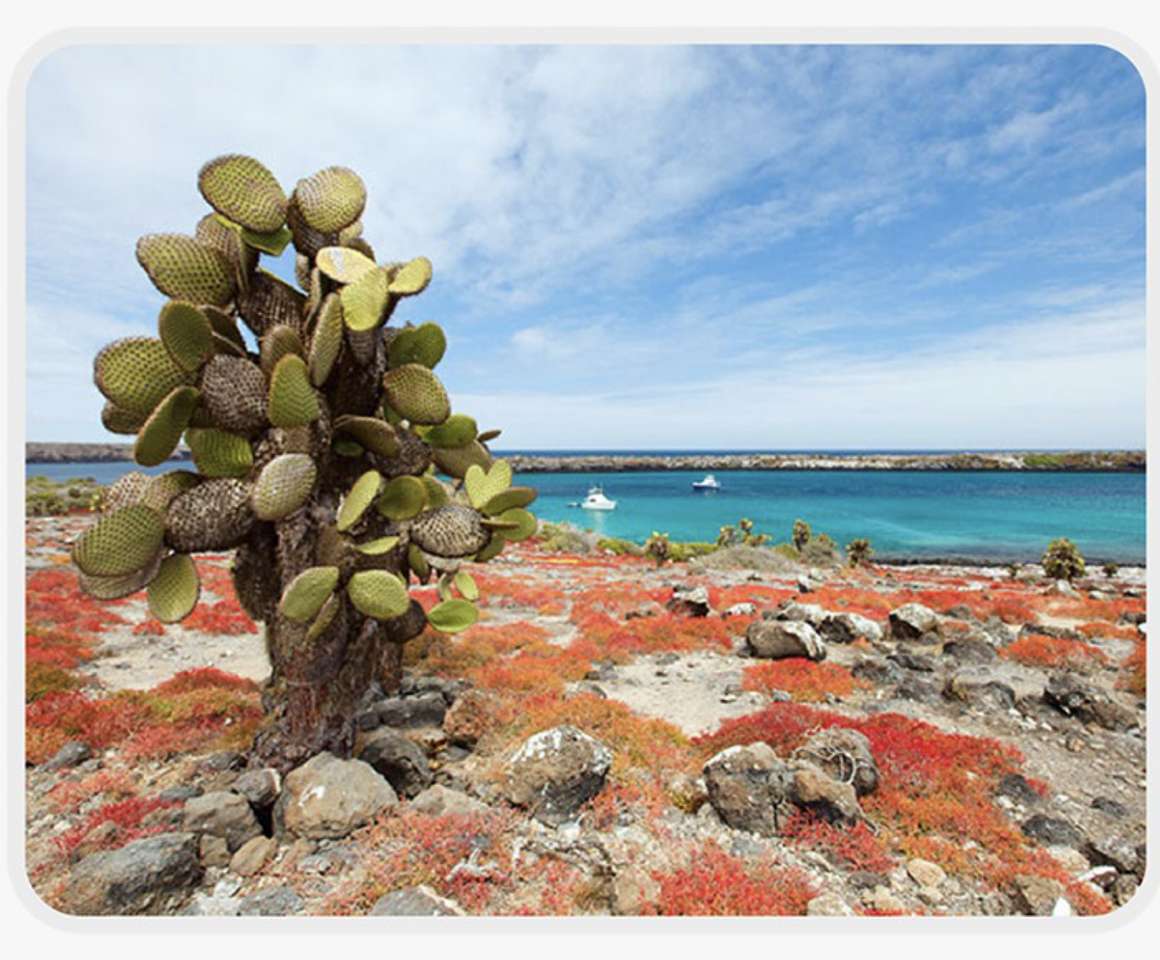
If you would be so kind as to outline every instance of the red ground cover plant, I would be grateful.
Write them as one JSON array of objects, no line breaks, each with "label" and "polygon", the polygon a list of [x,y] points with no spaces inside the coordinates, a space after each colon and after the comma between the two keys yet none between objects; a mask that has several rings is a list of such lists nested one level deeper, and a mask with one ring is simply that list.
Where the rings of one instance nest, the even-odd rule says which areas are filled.
[{"label": "red ground cover plant", "polygon": [[1146,644],[1142,635],[1137,635],[1133,651],[1122,663],[1120,669],[1120,675],[1117,680],[1117,686],[1122,689],[1141,697],[1146,696]]},{"label": "red ground cover plant", "polygon": [[660,888],[655,904],[643,911],[666,916],[784,916],[803,915],[809,902],[818,893],[803,872],[797,869],[780,867],[768,863],[747,861],[731,856],[710,840],[692,853],[688,866],[667,872],[657,872],[653,875]]},{"label": "red ground cover plant", "polygon": [[106,768],[80,778],[64,780],[56,784],[47,794],[47,799],[57,810],[64,811],[73,810],[83,803],[97,796],[105,796],[123,799],[136,794],[136,786],[134,780],[126,770],[122,769],[111,770]]},{"label": "red ground cover plant", "polygon": [[150,826],[142,826],[143,819],[154,811],[176,806],[176,801],[167,801],[156,798],[131,797],[127,799],[105,804],[90,813],[83,822],[54,839],[56,846],[65,857],[70,857],[79,845],[87,839],[95,828],[107,822],[114,824],[118,830],[94,849],[103,849],[123,846],[133,840],[172,829],[169,824],[157,823]]},{"label": "red ground cover plant", "polygon": [[540,614],[549,616],[562,614],[566,610],[567,602],[562,590],[542,584],[529,582],[516,577],[472,571],[481,595],[481,600],[487,607],[520,607],[533,609]]},{"label": "red ground cover plant", "polygon": [[837,664],[826,662],[816,662],[803,658],[790,658],[782,660],[767,661],[751,665],[745,668],[742,679],[742,689],[768,694],[774,691],[785,691],[797,702],[822,702],[829,696],[842,698],[850,696],[855,690],[869,688],[869,684],[854,677],[847,668]]},{"label": "red ground cover plant", "polygon": [[781,834],[795,845],[819,852],[829,857],[833,862],[850,870],[884,873],[892,869],[896,862],[866,824],[861,822],[849,828],[836,827],[813,814],[803,811],[796,811],[787,821]]},{"label": "red ground cover plant", "polygon": [[1019,638],[999,652],[1001,657],[1030,666],[1049,668],[1066,668],[1084,671],[1107,664],[1107,657],[1098,647],[1078,641],[1035,634],[1029,634]]}]

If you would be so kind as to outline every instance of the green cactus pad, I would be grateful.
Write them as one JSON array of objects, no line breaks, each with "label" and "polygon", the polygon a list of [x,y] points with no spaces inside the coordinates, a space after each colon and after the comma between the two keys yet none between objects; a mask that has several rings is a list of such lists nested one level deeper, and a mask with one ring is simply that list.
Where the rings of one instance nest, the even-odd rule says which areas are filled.
[{"label": "green cactus pad", "polygon": [[199,392],[195,387],[183,386],[174,389],[157,407],[141,428],[134,449],[134,458],[141,466],[158,466],[171,456],[188,425],[199,398]]},{"label": "green cactus pad", "polygon": [[177,553],[169,556],[162,562],[156,575],[149,584],[147,594],[149,608],[155,618],[164,623],[172,623],[182,620],[192,612],[200,596],[200,582],[195,563],[188,554]]},{"label": "green cactus pad", "polygon": [[377,509],[383,516],[396,521],[410,519],[423,510],[426,504],[426,493],[424,485],[417,477],[406,475],[392,478],[384,487],[376,503]]},{"label": "green cactus pad", "polygon": [[334,432],[346,434],[360,443],[365,448],[388,458],[398,456],[400,445],[395,430],[385,421],[375,417],[343,416],[334,421]]},{"label": "green cactus pad", "polygon": [[110,432],[125,435],[135,435],[144,424],[148,414],[142,414],[119,407],[111,401],[106,401],[101,413],[102,425]]},{"label": "green cactus pad", "polygon": [[385,620],[397,617],[406,612],[410,605],[410,599],[405,585],[399,577],[385,570],[366,570],[353,573],[347,585],[348,596],[355,608],[365,615],[377,619]]},{"label": "green cactus pad", "polygon": [[287,201],[285,194],[272,173],[260,162],[250,157],[236,154],[228,154],[216,158],[203,165],[198,176],[198,188],[207,203],[219,213],[250,230],[262,233],[276,231],[285,222]]},{"label": "green cactus pad", "polygon": [[374,330],[382,323],[389,296],[387,288],[388,282],[386,271],[380,267],[375,267],[366,271],[355,281],[343,287],[340,292],[344,322],[350,331],[363,332]]},{"label": "green cactus pad", "polygon": [[219,355],[210,360],[203,370],[201,381],[202,406],[215,426],[227,431],[242,434],[251,434],[267,426],[267,382],[262,370],[248,359]]},{"label": "green cactus pad", "polygon": [[436,324],[427,322],[417,327],[406,327],[398,331],[390,343],[388,350],[388,360],[391,367],[399,367],[409,363],[416,363],[431,369],[437,365],[446,351],[446,337],[442,329]]},{"label": "green cactus pad", "polygon": [[110,513],[123,507],[142,503],[153,478],[143,473],[131,471],[118,478],[105,492],[102,503],[102,513]]},{"label": "green cactus pad", "polygon": [[426,582],[429,578],[431,574],[431,570],[423,551],[413,544],[410,544],[407,551],[408,564],[411,570],[421,582]]},{"label": "green cactus pad", "polygon": [[306,643],[310,643],[317,639],[331,624],[343,604],[336,592],[327,598],[318,614],[306,632],[304,639]]},{"label": "green cactus pad", "polygon": [[198,485],[201,481],[201,476],[188,470],[175,470],[150,478],[147,486],[143,491],[139,501],[144,505],[152,508],[164,515],[173,499],[182,493]]},{"label": "green cactus pad", "polygon": [[492,534],[491,538],[485,546],[478,552],[474,558],[476,562],[483,563],[487,562],[500,554],[506,544],[505,540],[497,534]]},{"label": "green cactus pad", "polygon": [[188,375],[179,368],[160,339],[133,337],[114,341],[100,351],[94,361],[94,382],[103,395],[117,407],[127,412],[148,416],[164,398],[176,388],[190,383]]},{"label": "green cactus pad", "polygon": [[482,444],[486,444],[498,438],[502,434],[502,430],[498,429],[493,429],[479,433],[477,440]]},{"label": "green cactus pad", "polygon": [[497,535],[507,541],[514,542],[525,540],[535,534],[537,527],[536,517],[526,510],[517,507],[506,510],[493,519],[504,525],[495,531]]},{"label": "green cactus pad", "polygon": [[333,165],[297,182],[294,193],[294,203],[306,223],[315,230],[325,233],[337,233],[355,223],[361,215],[366,203],[366,191],[364,183],[355,172],[343,167]]},{"label": "green cactus pad", "polygon": [[304,623],[316,617],[337,586],[340,574],[339,568],[335,566],[320,566],[306,569],[291,581],[282,596],[279,606],[279,612],[288,619],[295,622]]},{"label": "green cactus pad", "polygon": [[258,519],[271,521],[282,519],[302,507],[309,498],[317,476],[317,469],[313,460],[309,455],[300,453],[287,453],[275,457],[263,468],[254,484],[251,494],[251,507]]},{"label": "green cactus pad", "polygon": [[158,321],[159,337],[176,364],[186,372],[196,372],[213,354],[213,328],[207,316],[194,304],[182,301],[170,301],[161,310]]},{"label": "green cactus pad", "polygon": [[490,468],[493,461],[489,452],[476,440],[460,448],[436,448],[432,450],[432,457],[439,470],[449,476],[462,479],[470,467],[474,465],[482,469]]},{"label": "green cactus pad", "polygon": [[441,507],[450,502],[451,495],[446,485],[433,476],[425,475],[419,478],[423,482],[426,492],[427,508],[432,510]]},{"label": "green cactus pad", "polygon": [[346,531],[358,523],[378,495],[382,482],[382,476],[376,470],[369,470],[358,478],[344,499],[337,513],[336,528],[340,531]]},{"label": "green cactus pad", "polygon": [[434,448],[450,448],[455,449],[463,447],[470,443],[476,438],[477,428],[476,421],[469,416],[462,414],[452,414],[446,421],[429,429],[423,435],[424,441]]},{"label": "green cactus pad", "polygon": [[513,474],[509,462],[497,459],[487,471],[478,466],[470,466],[464,474],[464,486],[472,506],[479,510],[490,500],[510,487]]},{"label": "green cactus pad", "polygon": [[450,403],[445,389],[442,384],[428,368],[419,364],[406,364],[387,371],[383,378],[384,389],[387,401],[399,414],[413,423],[423,425],[435,425],[444,422],[450,414]]},{"label": "green cactus pad", "polygon": [[195,230],[195,238],[197,242],[220,253],[229,265],[237,287],[237,293],[246,291],[259,259],[258,251],[245,246],[241,238],[242,228],[216,213],[203,217],[198,223]]},{"label": "green cactus pad", "polygon": [[421,256],[413,259],[398,269],[391,281],[390,292],[394,295],[402,297],[415,295],[422,292],[428,285],[432,277],[432,265],[429,259]]},{"label": "green cactus pad", "polygon": [[137,259],[157,288],[168,297],[199,304],[226,305],[233,297],[236,289],[235,270],[228,258],[219,251],[188,236],[177,234],[150,234],[139,239],[136,250]]},{"label": "green cactus pad", "polygon": [[258,269],[250,280],[249,290],[237,297],[237,308],[240,315],[256,336],[261,337],[271,327],[282,324],[297,328],[303,319],[306,297],[293,287],[267,271]]},{"label": "green cactus pad", "polygon": [[358,552],[368,556],[379,556],[389,552],[395,548],[398,544],[400,539],[398,536],[384,536],[356,546]]},{"label": "green cactus pad", "polygon": [[244,227],[241,231],[241,239],[248,247],[279,258],[292,239],[292,233],[288,227],[284,225],[273,231],[267,232],[257,232]]},{"label": "green cactus pad", "polygon": [[250,486],[237,479],[222,478],[208,480],[174,498],[165,514],[165,536],[171,546],[179,552],[190,553],[231,549],[243,541],[253,527],[254,517],[250,507]]},{"label": "green cactus pad", "polygon": [[351,284],[356,282],[368,272],[377,268],[375,262],[357,250],[341,246],[330,246],[320,250],[315,259],[316,266],[326,276],[339,284]]},{"label": "green cactus pad", "polygon": [[519,507],[526,507],[536,499],[537,493],[533,488],[522,486],[516,486],[500,492],[487,501],[479,510],[487,516],[495,516],[509,509]]},{"label": "green cactus pad", "polygon": [[165,551],[159,550],[153,560],[140,570],[121,576],[107,577],[93,576],[78,571],[78,584],[85,594],[99,600],[117,600],[131,595],[146,587],[157,573]]},{"label": "green cactus pad", "polygon": [[453,578],[453,583],[456,588],[464,599],[473,602],[479,599],[479,592],[478,587],[473,577],[465,571],[458,571]]},{"label": "green cactus pad", "polygon": [[244,476],[253,464],[253,454],[249,441],[243,436],[214,428],[190,428],[186,433],[185,440],[190,450],[199,473],[206,477],[217,478]]},{"label": "green cactus pad", "polygon": [[81,571],[92,576],[111,577],[123,576],[142,569],[151,562],[162,545],[166,527],[160,513],[138,504],[124,507],[103,515],[77,539],[72,550],[72,560]]},{"label": "green cactus pad", "polygon": [[312,384],[320,388],[328,379],[341,350],[343,339],[343,311],[339,294],[331,294],[322,302],[311,337],[308,359],[308,369]]},{"label": "green cactus pad", "polygon": [[317,419],[321,412],[317,396],[310,382],[305,361],[297,355],[286,355],[281,358],[273,369],[270,382],[268,405],[268,419],[274,426],[291,427],[306,426]]},{"label": "green cactus pad", "polygon": [[246,344],[235,319],[231,314],[217,307],[207,306],[200,308],[209,322],[214,333],[220,337],[231,342],[244,352],[246,348]]},{"label": "green cactus pad", "polygon": [[427,554],[447,558],[466,558],[474,555],[488,543],[489,535],[477,512],[463,505],[451,503],[434,510],[427,511],[415,519],[410,526],[410,540]]},{"label": "green cactus pad", "polygon": [[479,614],[477,609],[472,603],[462,599],[450,599],[442,602],[433,607],[427,614],[427,619],[430,625],[436,630],[444,633],[453,634],[463,631],[477,622]]},{"label": "green cactus pad", "polygon": [[357,458],[363,456],[365,450],[361,445],[354,441],[346,438],[338,438],[333,441],[332,448],[337,455],[350,458]]},{"label": "green cactus pad", "polygon": [[296,327],[284,324],[278,324],[269,328],[260,340],[260,360],[261,368],[267,376],[271,375],[278,362],[285,356],[290,354],[305,358],[305,350],[300,336]]}]

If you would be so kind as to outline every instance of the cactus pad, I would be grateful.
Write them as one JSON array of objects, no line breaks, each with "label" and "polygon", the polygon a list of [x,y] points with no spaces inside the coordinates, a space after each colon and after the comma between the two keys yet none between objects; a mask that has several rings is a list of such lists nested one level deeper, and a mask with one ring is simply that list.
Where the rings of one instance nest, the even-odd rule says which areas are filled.
[{"label": "cactus pad", "polygon": [[346,531],[358,523],[378,495],[382,482],[382,477],[376,470],[369,470],[358,478],[343,501],[338,511],[335,526],[340,531]]},{"label": "cactus pad", "polygon": [[417,257],[403,265],[395,274],[391,281],[390,292],[396,296],[411,296],[421,293],[428,285],[432,277],[432,265],[429,259],[425,257]]},{"label": "cactus pad", "polygon": [[292,233],[288,227],[284,225],[273,231],[267,232],[258,232],[243,227],[240,235],[242,240],[248,247],[275,257],[281,256],[285,249],[292,239]]},{"label": "cactus pad", "polygon": [[406,327],[398,331],[390,343],[388,351],[389,364],[394,368],[410,363],[416,363],[431,369],[437,365],[446,351],[446,337],[441,327],[433,323],[424,323],[417,327]]},{"label": "cactus pad", "polygon": [[304,623],[315,618],[333,592],[338,583],[340,572],[337,566],[320,566],[306,569],[291,581],[282,596],[279,607],[279,612],[288,619],[297,622]]},{"label": "cactus pad", "polygon": [[385,570],[365,570],[354,573],[347,584],[348,595],[355,608],[368,617],[385,620],[399,616],[406,612],[410,604],[410,599],[405,585],[399,577]]},{"label": "cactus pad", "polygon": [[343,287],[340,292],[344,322],[351,331],[362,332],[373,330],[381,324],[389,300],[387,272],[379,267],[375,267],[366,271],[355,281]]},{"label": "cactus pad", "polygon": [[164,522],[160,514],[150,508],[137,504],[123,507],[104,515],[78,538],[73,547],[72,558],[77,567],[86,574],[102,577],[114,577],[127,575],[146,567],[161,548],[165,530]]},{"label": "cactus pad", "polygon": [[292,354],[305,358],[305,352],[301,338],[296,327],[281,323],[270,327],[262,337],[260,345],[260,363],[262,369],[268,377],[283,357]]},{"label": "cactus pad", "polygon": [[384,536],[356,546],[357,551],[367,556],[379,556],[387,553],[394,549],[398,544],[400,539],[398,536]]},{"label": "cactus pad", "polygon": [[463,558],[475,555],[488,541],[489,535],[476,511],[459,504],[448,504],[437,509],[428,511],[415,519],[410,526],[411,541],[426,553],[445,558]]},{"label": "cactus pad", "polygon": [[306,426],[317,419],[321,412],[318,399],[310,382],[305,361],[301,357],[292,354],[281,357],[272,371],[269,388],[268,417],[273,426],[290,427]]},{"label": "cactus pad", "polygon": [[266,233],[277,230],[285,222],[287,198],[273,174],[260,162],[250,157],[236,154],[228,154],[216,158],[203,165],[198,176],[198,188],[205,200],[220,214],[252,231]]},{"label": "cactus pad", "polygon": [[401,416],[415,424],[434,425],[444,422],[450,414],[450,403],[445,389],[440,381],[427,367],[412,363],[389,370],[384,376],[383,383],[387,401]]},{"label": "cactus pad", "polygon": [[356,282],[369,271],[376,269],[376,263],[359,251],[343,246],[324,247],[318,252],[315,261],[321,273],[339,284],[350,284]]},{"label": "cactus pad", "polygon": [[143,425],[147,415],[124,409],[118,406],[111,401],[106,401],[102,409],[101,416],[102,425],[110,432],[125,435],[135,435]]},{"label": "cactus pad", "polygon": [[478,610],[472,603],[462,599],[452,599],[443,601],[432,608],[427,614],[428,621],[433,628],[441,632],[451,634],[461,632],[474,624],[478,619]]},{"label": "cactus pad", "polygon": [[177,234],[150,234],[139,239],[137,246],[137,259],[157,288],[171,298],[201,304],[226,305],[233,297],[236,289],[235,272],[228,258],[216,249],[188,236]]},{"label": "cactus pad", "polygon": [[343,339],[343,315],[340,297],[336,294],[330,294],[322,302],[310,341],[309,353],[307,362],[311,383],[320,388],[328,379],[341,350]]},{"label": "cactus pad", "polygon": [[232,314],[216,307],[209,306],[201,308],[204,314],[209,321],[214,334],[232,343],[244,353],[246,346],[245,341]]},{"label": "cactus pad", "polygon": [[172,455],[183,433],[188,426],[199,398],[199,392],[195,387],[183,386],[175,389],[158,405],[139,432],[134,449],[134,460],[144,466],[158,466]]},{"label": "cactus pad", "polygon": [[187,554],[176,553],[169,556],[162,562],[156,575],[149,584],[147,594],[150,611],[156,619],[164,623],[173,623],[181,620],[190,614],[196,605],[200,594],[200,583],[196,567],[191,557]]},{"label": "cactus pad", "polygon": [[479,510],[490,500],[510,487],[513,474],[510,465],[506,460],[496,460],[487,471],[477,466],[470,466],[464,476],[464,486],[472,506]]},{"label": "cactus pad", "polygon": [[88,575],[83,572],[78,572],[78,582],[81,589],[87,595],[100,600],[114,600],[126,597],[144,588],[157,574],[164,552],[159,550],[152,561],[140,570],[120,576],[105,577]]},{"label": "cactus pad", "polygon": [[463,414],[453,414],[444,422],[428,430],[423,436],[424,441],[434,448],[461,448],[472,442],[476,438],[477,426],[475,419]]},{"label": "cactus pad", "polygon": [[260,368],[249,360],[238,357],[219,355],[210,360],[203,370],[201,382],[202,404],[215,425],[224,430],[248,435],[267,426],[267,382]]},{"label": "cactus pad", "polygon": [[444,473],[449,476],[461,479],[465,477],[467,470],[473,465],[485,470],[491,467],[492,458],[489,452],[477,441],[473,441],[460,448],[437,448],[432,451],[432,456],[437,467]]},{"label": "cactus pad", "polygon": [[479,592],[478,587],[473,577],[465,571],[458,571],[453,578],[453,583],[456,588],[464,599],[474,602],[479,599]]},{"label": "cactus pad", "polygon": [[425,475],[420,478],[424,485],[426,494],[427,509],[436,509],[450,502],[451,494],[447,487],[435,477],[430,475]]},{"label": "cactus pad", "polygon": [[325,631],[331,625],[342,606],[341,600],[337,594],[333,594],[327,598],[318,614],[306,632],[304,639],[306,643],[311,643]]},{"label": "cactus pad", "polygon": [[172,500],[185,491],[191,489],[201,481],[199,475],[187,470],[175,470],[150,478],[148,484],[142,493],[139,502],[164,514]]},{"label": "cactus pad", "polygon": [[529,506],[536,499],[537,493],[533,488],[521,486],[510,487],[492,497],[480,507],[480,511],[487,516],[494,516],[512,508]]},{"label": "cactus pad", "polygon": [[368,449],[382,456],[390,458],[399,455],[400,445],[396,432],[392,426],[385,421],[375,417],[344,416],[335,421],[334,426],[336,433],[343,433],[357,441],[363,448]]},{"label": "cactus pad", "polygon": [[159,337],[178,367],[187,372],[195,372],[213,355],[213,328],[207,316],[194,304],[182,301],[170,301],[161,310],[158,321]]},{"label": "cactus pad", "polygon": [[322,233],[337,233],[355,223],[361,215],[366,204],[366,191],[364,183],[355,172],[344,167],[332,166],[298,181],[294,193],[294,203],[307,225]]},{"label": "cactus pad", "polygon": [[506,540],[494,533],[488,542],[479,552],[474,558],[475,562],[482,563],[489,561],[500,554],[506,544]]},{"label": "cactus pad", "polygon": [[251,494],[251,505],[254,513],[260,520],[278,520],[289,515],[304,505],[310,495],[317,477],[317,469],[313,460],[309,455],[300,453],[287,453],[275,457],[263,468],[254,484]]},{"label": "cactus pad", "polygon": [[176,388],[189,382],[188,376],[178,367],[161,341],[154,338],[133,337],[114,341],[100,351],[94,361],[94,382],[105,397],[121,410],[147,416],[156,408],[157,404]]},{"label": "cactus pad", "polygon": [[424,485],[418,478],[408,475],[394,477],[385,485],[377,501],[376,506],[380,514],[392,520],[400,521],[416,516],[426,506],[426,493]]},{"label": "cactus pad", "polygon": [[186,433],[185,439],[198,470],[204,476],[214,478],[243,476],[248,472],[253,462],[253,454],[250,444],[243,436],[214,428],[190,428]]},{"label": "cactus pad", "polygon": [[174,498],[165,514],[165,535],[170,545],[179,552],[190,553],[223,550],[236,546],[249,534],[254,522],[254,517],[250,507],[250,486],[236,479],[222,478],[208,480]]},{"label": "cactus pad", "polygon": [[109,513],[126,506],[142,503],[153,479],[147,475],[136,471],[132,471],[123,475],[114,482],[105,493],[102,505],[102,513]]},{"label": "cactus pad", "polygon": [[514,542],[525,540],[535,534],[537,527],[536,518],[529,512],[521,508],[515,507],[501,513],[493,519],[502,525],[495,531],[498,536],[507,541]]}]

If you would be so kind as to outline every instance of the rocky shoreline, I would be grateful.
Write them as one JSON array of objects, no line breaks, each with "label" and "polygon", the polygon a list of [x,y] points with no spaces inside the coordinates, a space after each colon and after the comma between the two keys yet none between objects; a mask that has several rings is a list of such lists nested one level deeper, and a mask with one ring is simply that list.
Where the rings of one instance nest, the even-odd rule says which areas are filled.
[{"label": "rocky shoreline", "polygon": [[[1147,468],[1145,451],[1073,451],[1069,452],[1029,452],[917,454],[888,454],[734,453],[657,455],[643,454],[587,454],[565,455],[514,454],[506,457],[518,473],[762,470],[933,470],[956,471],[1093,471],[1142,472]],[[132,444],[28,442],[25,463],[107,462],[132,461]],[[174,459],[187,460],[190,454],[182,447]]]}]

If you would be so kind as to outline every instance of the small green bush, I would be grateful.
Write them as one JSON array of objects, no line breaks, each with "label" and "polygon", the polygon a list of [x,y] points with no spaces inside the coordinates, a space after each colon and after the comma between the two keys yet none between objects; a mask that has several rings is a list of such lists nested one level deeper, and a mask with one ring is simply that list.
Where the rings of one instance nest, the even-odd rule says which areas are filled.
[{"label": "small green bush", "polygon": [[1103,564],[1102,569],[1104,576],[1110,579],[1116,577],[1119,571],[1119,566],[1114,562],[1107,562]]},{"label": "small green bush", "polygon": [[852,567],[856,567],[864,565],[874,553],[873,549],[869,540],[865,538],[856,538],[847,544],[846,552],[849,563]]},{"label": "small green bush", "polygon": [[810,526],[807,522],[801,519],[796,519],[793,524],[791,537],[794,545],[800,553],[811,539],[812,533]]},{"label": "small green bush", "polygon": [[1070,581],[1085,574],[1086,567],[1084,559],[1078,548],[1071,540],[1061,537],[1050,542],[1044,553],[1041,561],[1045,574],[1052,579]]}]

